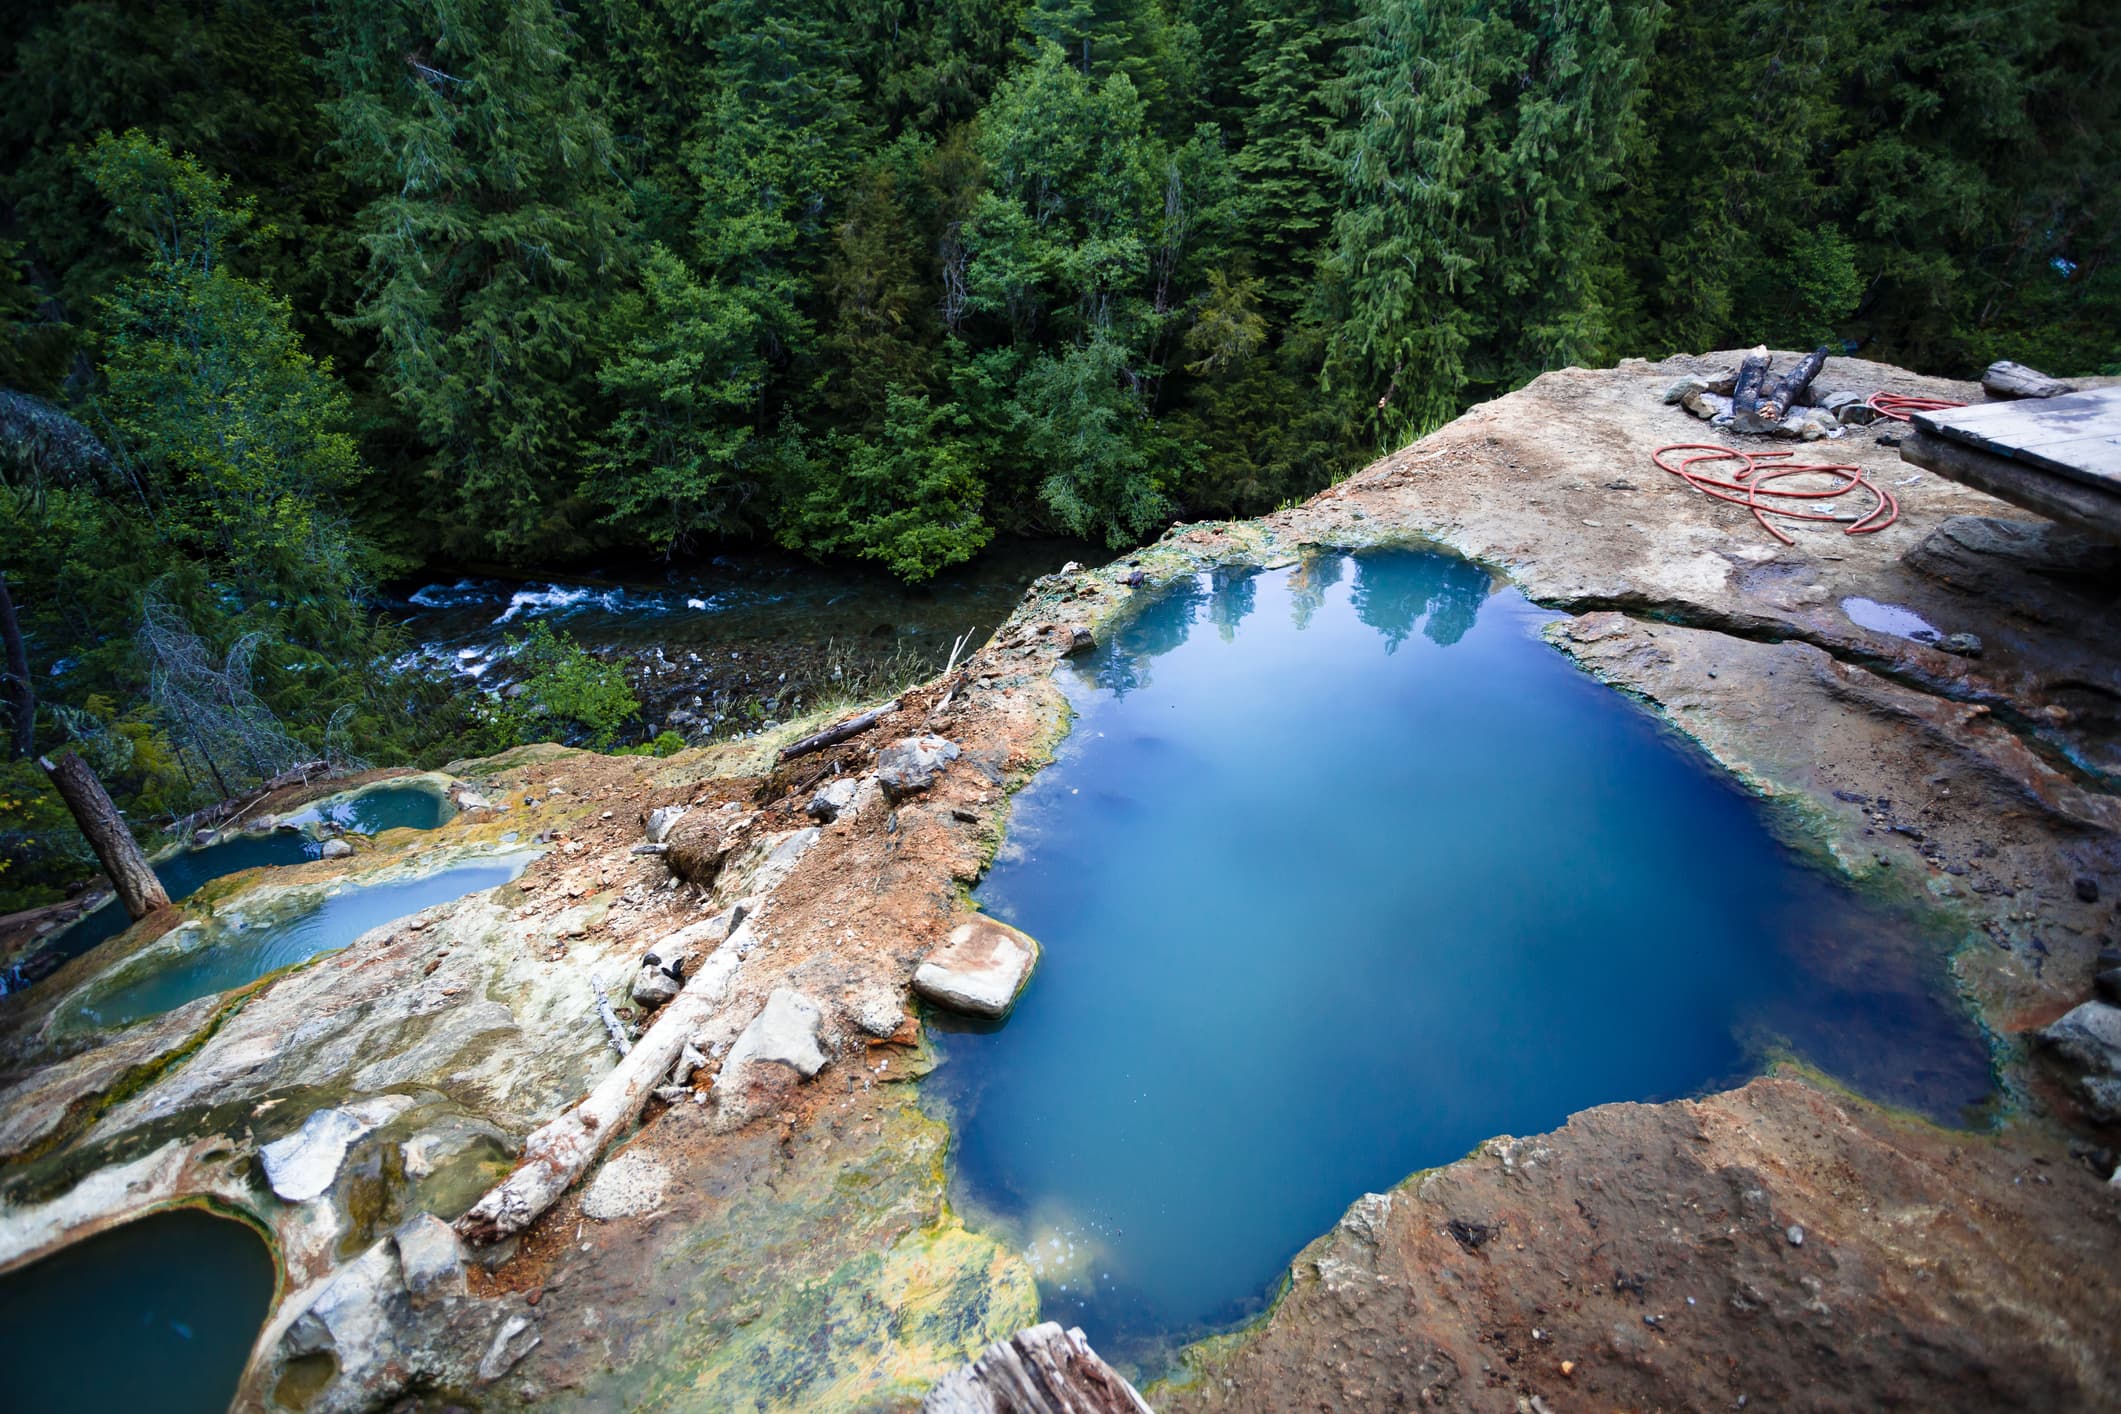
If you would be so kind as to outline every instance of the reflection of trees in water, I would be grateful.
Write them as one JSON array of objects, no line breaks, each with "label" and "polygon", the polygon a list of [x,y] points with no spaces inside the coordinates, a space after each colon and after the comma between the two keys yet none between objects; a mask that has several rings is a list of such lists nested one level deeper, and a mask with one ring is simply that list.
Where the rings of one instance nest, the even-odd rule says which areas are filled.
[{"label": "reflection of trees in water", "polygon": [[1201,576],[1192,576],[1174,583],[1115,636],[1108,651],[1097,652],[1086,666],[1086,675],[1098,686],[1120,697],[1150,682],[1149,660],[1182,645],[1211,595]]},{"label": "reflection of trees in water", "polygon": [[1329,589],[1340,581],[1345,569],[1347,557],[1341,554],[1325,554],[1307,557],[1291,574],[1292,622],[1298,630],[1306,629],[1322,604]]},{"label": "reflection of trees in water", "polygon": [[1389,651],[1393,651],[1421,624],[1425,636],[1440,647],[1457,643],[1472,626],[1491,586],[1486,572],[1470,562],[1442,555],[1414,554],[1357,558],[1352,598],[1359,620],[1385,637]]},{"label": "reflection of trees in water", "polygon": [[1232,641],[1237,627],[1256,607],[1257,571],[1217,568],[1209,574],[1210,587],[1207,603],[1208,617],[1215,625],[1223,642]]}]

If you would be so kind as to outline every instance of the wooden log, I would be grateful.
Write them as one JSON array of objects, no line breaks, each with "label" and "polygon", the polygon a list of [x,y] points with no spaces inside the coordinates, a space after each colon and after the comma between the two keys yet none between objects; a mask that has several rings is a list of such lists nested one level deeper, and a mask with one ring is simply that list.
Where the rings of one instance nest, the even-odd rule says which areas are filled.
[{"label": "wooden log", "polygon": [[1732,393],[1733,416],[1743,418],[1755,415],[1761,397],[1766,390],[1766,381],[1771,365],[1771,357],[1765,346],[1757,347],[1743,358],[1734,383]]},{"label": "wooden log", "polygon": [[796,742],[782,749],[778,757],[779,762],[784,763],[848,739],[867,730],[884,717],[898,710],[899,702],[893,700]]},{"label": "wooden log", "polygon": [[612,1046],[622,1059],[630,1053],[632,1044],[610,1003],[600,976],[593,974],[591,980],[595,1009],[606,1030]]},{"label": "wooden log", "polygon": [[38,762],[53,782],[113,883],[120,900],[134,921],[171,905],[166,890],[145,859],[108,794],[92,769],[71,751],[62,751],[56,759],[44,757]]},{"label": "wooden log", "polygon": [[1097,1356],[1078,1327],[1064,1331],[1057,1322],[1045,1322],[989,1346],[972,1361],[943,1377],[923,1400],[922,1414],[1154,1414],[1130,1383]]},{"label": "wooden log", "polygon": [[2036,370],[2009,360],[1999,360],[1988,367],[1981,379],[1982,386],[1991,397],[2011,399],[2044,399],[2068,394],[2076,391],[2075,385],[2054,379]]},{"label": "wooden log", "polygon": [[457,1232],[469,1241],[493,1241],[524,1230],[587,1171],[600,1153],[634,1122],[650,1095],[660,1086],[695,1034],[727,996],[741,957],[726,943],[710,956],[619,1062],[579,1103],[530,1134],[518,1166],[456,1221]]},{"label": "wooden log", "polygon": [[1770,382],[1758,400],[1754,414],[1763,422],[1779,422],[1802,401],[1806,390],[1824,365],[1829,350],[1822,345],[1803,358],[1785,375]]}]

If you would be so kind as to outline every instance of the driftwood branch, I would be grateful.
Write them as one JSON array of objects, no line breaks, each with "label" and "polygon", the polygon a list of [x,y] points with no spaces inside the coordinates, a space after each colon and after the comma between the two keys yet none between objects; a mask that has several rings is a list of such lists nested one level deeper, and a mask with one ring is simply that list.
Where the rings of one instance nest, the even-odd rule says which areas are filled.
[{"label": "driftwood branch", "polygon": [[594,997],[594,1007],[608,1034],[612,1047],[622,1059],[632,1050],[632,1043],[612,1008],[600,976],[591,974],[591,985]]},{"label": "driftwood branch", "polygon": [[1065,1330],[1057,1323],[1047,1321],[987,1347],[972,1362],[942,1377],[923,1402],[922,1414],[1152,1414],[1150,1407],[1132,1386],[1093,1352],[1080,1328]]},{"label": "driftwood branch", "polygon": [[517,1169],[480,1199],[456,1224],[458,1232],[471,1241],[495,1241],[527,1228],[585,1172],[608,1145],[633,1123],[648,1099],[677,1062],[694,1035],[726,998],[741,958],[726,942],[705,962],[617,1064],[578,1104],[530,1134]]},{"label": "driftwood branch", "polygon": [[838,743],[866,731],[884,717],[898,711],[899,703],[893,700],[789,745],[781,750],[777,759],[783,763]]}]

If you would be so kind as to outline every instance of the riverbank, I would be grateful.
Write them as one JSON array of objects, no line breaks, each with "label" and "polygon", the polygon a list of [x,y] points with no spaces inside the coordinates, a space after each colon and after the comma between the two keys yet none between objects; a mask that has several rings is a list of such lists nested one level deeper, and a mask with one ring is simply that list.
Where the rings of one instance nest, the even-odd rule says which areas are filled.
[{"label": "riverbank", "polygon": [[[1303,505],[1253,523],[1181,527],[1128,560],[1036,581],[1000,630],[948,679],[919,685],[871,732],[785,765],[773,753],[815,721],[660,761],[535,748],[449,768],[484,800],[429,836],[295,868],[316,884],[530,843],[546,851],[512,886],[429,909],[302,966],[110,1036],[59,1036],[46,1023],[115,959],[85,958],[0,1014],[1,1112],[62,1116],[0,1157],[0,1263],[22,1260],[163,1204],[208,1198],[255,1216],[277,1241],[283,1291],[244,1376],[244,1408],[371,1409],[402,1398],[509,1406],[844,1408],[911,1405],[940,1373],[1034,1317],[1033,1273],[1020,1256],[957,1220],[945,1203],[945,1131],[907,1093],[928,1062],[908,983],[1001,843],[1011,793],[1045,762],[1069,725],[1054,671],[1079,635],[1106,633],[1148,589],[1206,568],[1289,564],[1323,550],[1441,542],[1508,575],[1536,601],[1571,612],[1552,640],[1594,674],[1650,703],[1758,793],[1822,863],[1933,913],[1969,1004],[1994,1035],[2005,1102],[1992,1133],[1948,1134],[1792,1071],[1685,1104],[1601,1106],[1543,1138],[1500,1141],[1371,1199],[1297,1259],[1285,1294],[1261,1324],[1196,1351],[1189,1379],[1150,1392],[1157,1407],[1369,1409],[1401,1397],[1482,1409],[1732,1405],[1738,1398],[1976,1408],[2025,1397],[2056,1408],[2099,1408],[2121,1396],[2106,1354],[2121,1302],[2109,1273],[2121,1198],[2072,1078],[2033,1053],[2024,1036],[2085,998],[2121,887],[2105,700],[2121,700],[2110,616],[2071,608],[2109,581],[2027,566],[2017,512],[1933,477],[1901,487],[1902,524],[1876,537],[1815,528],[1781,548],[1741,508],[1708,502],[1647,464],[1650,449],[1701,435],[1659,392],[1710,358],[1547,375]],[[642,952],[744,899],[750,932],[702,1036],[710,1061],[518,1240],[465,1249],[418,1222],[453,1219],[509,1168],[525,1137],[612,1068],[592,979],[621,994]],[[315,1197],[279,1195],[257,1156],[319,1110],[388,1103],[336,1154]],[[926,729],[962,748],[933,782],[893,800],[866,786],[828,823],[807,812],[820,785],[872,776],[880,748]],[[728,1078],[717,1068],[781,990],[815,1002],[816,1075],[771,1063]],[[1984,642],[1979,660],[1860,627],[1838,605],[1868,597]],[[1845,374],[1893,391],[1972,397],[1972,389],[1849,361]],[[1886,481],[1910,474],[1869,432],[1833,445]],[[684,806],[669,856],[637,852],[654,809]],[[240,907],[258,883],[200,901]]]}]

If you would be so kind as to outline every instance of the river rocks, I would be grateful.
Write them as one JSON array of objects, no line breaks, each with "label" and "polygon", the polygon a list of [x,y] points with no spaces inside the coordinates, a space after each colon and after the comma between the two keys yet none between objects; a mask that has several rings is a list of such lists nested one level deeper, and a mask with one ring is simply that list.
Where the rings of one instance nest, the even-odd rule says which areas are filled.
[{"label": "river rocks", "polygon": [[645,829],[645,839],[652,844],[664,843],[677,823],[687,812],[690,807],[679,805],[657,807],[648,814]]},{"label": "river rocks", "polygon": [[2034,1033],[2035,1038],[2067,1066],[2077,1072],[2078,1091],[2094,1118],[2106,1123],[2121,1123],[2121,1007],[2095,1000],[2081,1003],[2058,1020]]},{"label": "river rocks", "polygon": [[854,803],[859,783],[854,777],[841,776],[823,785],[813,794],[806,806],[806,815],[822,824],[832,823]]},{"label": "river rocks", "polygon": [[1025,934],[996,920],[980,917],[957,926],[943,945],[930,953],[915,972],[914,989],[936,1005],[974,1015],[997,1019],[1008,1014],[1029,978],[1039,957],[1039,945]]},{"label": "river rocks", "polygon": [[668,1170],[654,1159],[640,1153],[629,1152],[612,1159],[601,1168],[584,1193],[581,1210],[592,1219],[607,1221],[650,1213],[662,1206],[669,1179]]},{"label": "river rocks", "polygon": [[311,1114],[296,1132],[261,1147],[260,1156],[273,1192],[287,1202],[306,1202],[328,1192],[351,1145],[413,1105],[411,1098],[392,1094],[338,1108],[321,1109]]},{"label": "river rocks", "polygon": [[347,857],[353,854],[353,846],[347,841],[341,838],[334,838],[325,841],[320,848],[320,858],[328,860]]},{"label": "river rocks", "polygon": [[958,758],[962,751],[956,743],[931,733],[902,739],[885,748],[878,756],[877,777],[887,797],[896,802],[930,787],[948,763]]},{"label": "river rocks", "polygon": [[393,1234],[405,1286],[416,1305],[446,1296],[463,1296],[469,1291],[461,1244],[452,1227],[431,1214],[421,1213],[399,1227]]}]

